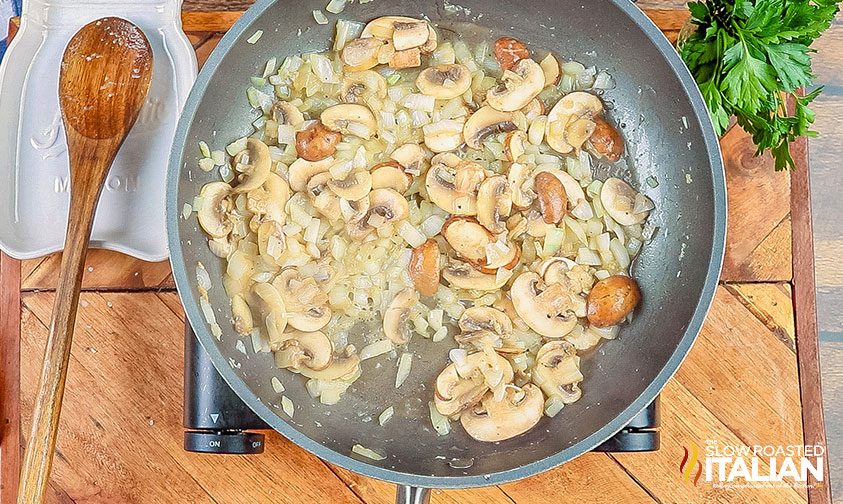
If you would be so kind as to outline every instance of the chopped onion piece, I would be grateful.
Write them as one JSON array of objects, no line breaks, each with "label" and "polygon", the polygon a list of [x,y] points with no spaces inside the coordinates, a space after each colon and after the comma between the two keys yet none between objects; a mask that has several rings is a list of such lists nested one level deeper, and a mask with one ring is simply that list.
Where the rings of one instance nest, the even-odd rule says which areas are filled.
[{"label": "chopped onion piece", "polygon": [[545,400],[545,415],[552,418],[566,405],[559,395],[554,395]]},{"label": "chopped onion piece", "polygon": [[294,405],[292,401],[287,397],[282,395],[281,400],[282,409],[291,419],[294,414]]},{"label": "chopped onion piece", "polygon": [[385,459],[386,457],[374,451],[357,444],[352,447],[352,451],[357,454],[368,458],[376,461],[380,461]]},{"label": "chopped onion piece", "polygon": [[312,15],[317,24],[322,25],[324,25],[328,23],[328,19],[322,11],[317,9],[312,11]]},{"label": "chopped onion piece", "polygon": [[186,220],[187,219],[188,219],[193,211],[193,207],[188,203],[184,203],[182,211],[182,218]]},{"label": "chopped onion piece", "polygon": [[394,408],[395,407],[391,406],[387,408],[379,415],[378,420],[381,426],[385,425],[394,415]]},{"label": "chopped onion piece", "polygon": [[346,4],[346,0],[331,0],[327,5],[325,10],[333,14],[337,14],[341,13],[344,9]]},{"label": "chopped onion piece", "polygon": [[578,249],[576,260],[577,263],[592,266],[598,266],[602,264],[602,260],[598,254],[592,250],[586,247],[582,247]]},{"label": "chopped onion piece", "polygon": [[445,436],[449,434],[450,430],[450,424],[448,418],[442,415],[436,408],[433,402],[429,402],[430,415],[432,426],[439,436]]},{"label": "chopped onion piece", "polygon": [[405,220],[399,225],[398,233],[412,248],[416,248],[424,244],[427,240],[427,236],[421,232],[409,222]]},{"label": "chopped onion piece", "polygon": [[363,361],[382,355],[391,351],[395,348],[393,344],[389,339],[384,339],[370,344],[363,347],[360,352],[360,360]]},{"label": "chopped onion piece", "polygon": [[285,390],[285,388],[281,382],[278,378],[273,376],[271,379],[271,385],[274,391],[279,394],[283,393]]},{"label": "chopped onion piece", "polygon": [[247,140],[246,136],[233,142],[226,147],[226,151],[231,157],[246,149]]},{"label": "chopped onion piece", "polygon": [[443,326],[442,326],[438,328],[440,329],[435,330],[435,331],[432,337],[432,341],[435,342],[439,342],[443,340],[447,337],[448,333],[448,331],[447,327]]},{"label": "chopped onion piece", "polygon": [[410,372],[412,361],[412,357],[413,357],[411,353],[403,353],[398,361],[398,368],[396,376],[395,385],[396,390],[404,383]]},{"label": "chopped onion piece", "polygon": [[251,44],[255,44],[262,36],[263,34],[263,30],[257,30],[254,34],[247,39],[247,43]]}]

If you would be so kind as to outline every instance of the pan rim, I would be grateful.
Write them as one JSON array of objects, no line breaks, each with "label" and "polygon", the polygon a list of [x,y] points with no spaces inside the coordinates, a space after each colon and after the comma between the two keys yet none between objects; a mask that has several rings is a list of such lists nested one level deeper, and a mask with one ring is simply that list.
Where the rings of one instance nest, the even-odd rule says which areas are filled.
[{"label": "pan rim", "polygon": [[203,67],[186,102],[178,123],[168,165],[166,215],[170,261],[177,289],[188,321],[222,377],[240,398],[273,429],[316,456],[362,475],[402,485],[436,488],[467,488],[502,484],[528,477],[554,468],[592,450],[619,431],[656,398],[687,357],[713,302],[725,254],[727,215],[725,171],[718,139],[708,116],[706,105],[692,76],[672,45],[653,22],[629,0],[608,0],[635,22],[669,65],[693,107],[695,120],[700,128],[711,167],[713,199],[713,229],[711,254],[699,301],[678,345],[659,373],[635,400],[612,420],[586,438],[552,455],[519,467],[485,475],[434,476],[401,472],[356,459],[327,447],[300,432],[273,411],[256,396],[236,374],[220,351],[205,321],[189,280],[178,229],[181,211],[178,205],[178,186],[188,133],[200,103],[223,58],[249,28],[276,0],[258,0],[226,33]]}]

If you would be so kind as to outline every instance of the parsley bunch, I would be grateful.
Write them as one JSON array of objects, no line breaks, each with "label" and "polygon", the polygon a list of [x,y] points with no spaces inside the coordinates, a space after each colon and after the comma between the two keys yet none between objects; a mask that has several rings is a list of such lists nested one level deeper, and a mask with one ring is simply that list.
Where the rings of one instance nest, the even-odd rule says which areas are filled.
[{"label": "parsley bunch", "polygon": [[[718,134],[722,134],[728,126],[730,116],[735,115],[738,123],[751,134],[759,155],[769,148],[774,158],[776,171],[795,167],[788,144],[800,136],[816,136],[809,128],[814,121],[814,113],[808,106],[821,92],[819,88],[802,97],[797,89],[809,86],[813,79],[810,54],[815,52],[810,46],[830,25],[838,10],[837,0],[706,0],[689,3],[691,21],[698,28],[681,46],[680,53],[699,85]],[[787,109],[787,98],[791,96],[795,104],[792,116]]]}]

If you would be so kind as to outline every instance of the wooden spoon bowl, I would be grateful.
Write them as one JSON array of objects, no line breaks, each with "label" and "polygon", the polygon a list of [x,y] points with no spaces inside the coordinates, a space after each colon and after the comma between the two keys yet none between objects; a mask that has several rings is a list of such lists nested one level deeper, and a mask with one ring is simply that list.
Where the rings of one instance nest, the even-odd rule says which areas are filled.
[{"label": "wooden spoon bowl", "polygon": [[136,120],[147,96],[152,74],[152,50],[143,32],[130,22],[119,18],[109,17],[94,21],[83,27],[70,41],[63,55],[59,81],[59,95],[69,154],[71,196],[65,245],[51,323],[33,416],[32,427],[23,461],[18,504],[35,504],[43,502],[53,457],[81,282],[96,205],[110,167],[119,149]]}]

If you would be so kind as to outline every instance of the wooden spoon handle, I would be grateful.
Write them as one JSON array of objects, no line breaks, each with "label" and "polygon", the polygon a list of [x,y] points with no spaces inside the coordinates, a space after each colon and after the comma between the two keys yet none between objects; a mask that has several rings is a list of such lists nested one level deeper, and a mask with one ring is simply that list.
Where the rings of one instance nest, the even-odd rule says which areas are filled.
[{"label": "wooden spoon handle", "polygon": [[22,466],[18,504],[34,504],[43,502],[48,482],[56,439],[80,291],[95,207],[99,194],[99,188],[87,190],[93,194],[73,194],[70,205],[67,234],[49,332],[32,421],[32,425]]}]

